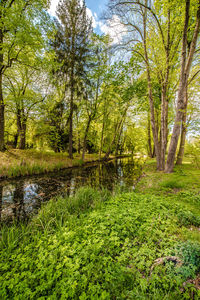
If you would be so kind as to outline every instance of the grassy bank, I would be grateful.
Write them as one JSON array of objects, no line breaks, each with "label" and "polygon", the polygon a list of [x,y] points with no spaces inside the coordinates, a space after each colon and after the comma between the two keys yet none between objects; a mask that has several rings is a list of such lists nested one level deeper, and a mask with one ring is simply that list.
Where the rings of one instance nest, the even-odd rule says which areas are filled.
[{"label": "grassy bank", "polygon": [[185,191],[200,192],[200,168],[196,165],[190,160],[188,159],[184,161],[183,165],[175,166],[173,174],[166,174],[163,172],[156,172],[156,164],[155,160],[151,160],[147,160],[144,166],[143,171],[143,175],[140,181],[137,186],[137,192],[144,193],[151,193],[159,195],[165,195],[175,194],[181,191]]},{"label": "grassy bank", "polygon": [[46,152],[48,151],[43,152],[34,150],[10,150],[3,153],[0,151],[0,179],[29,175],[45,173],[62,169],[75,166],[80,166],[84,163],[95,161],[99,160],[98,154],[85,154],[85,161],[83,162],[80,155],[75,154],[73,160],[69,158],[67,153],[62,153]]},{"label": "grassy bank", "polygon": [[[198,182],[199,171],[190,166],[183,166],[181,173],[177,171],[172,175],[158,174],[153,171],[153,162],[148,162],[145,168],[145,173],[135,192],[129,193],[119,193],[112,195],[105,191],[96,191],[90,188],[81,188],[73,198],[52,200],[42,208],[38,216],[34,218],[28,226],[22,225],[2,228],[0,274],[1,285],[0,292],[0,299],[154,299],[199,299],[200,295],[200,217],[199,213],[200,203],[200,196]],[[181,187],[174,186],[171,182],[177,182],[177,175],[179,179],[185,178]]]}]

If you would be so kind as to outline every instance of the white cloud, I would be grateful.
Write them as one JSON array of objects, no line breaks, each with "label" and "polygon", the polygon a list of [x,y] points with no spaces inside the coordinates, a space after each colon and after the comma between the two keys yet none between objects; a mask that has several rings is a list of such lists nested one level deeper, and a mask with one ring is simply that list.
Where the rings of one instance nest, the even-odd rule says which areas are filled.
[{"label": "white cloud", "polygon": [[56,16],[55,11],[56,13],[56,10],[59,0],[51,0],[51,2],[50,9],[48,11],[50,15],[55,16]]},{"label": "white cloud", "polygon": [[97,17],[96,13],[92,14],[94,13],[88,8],[86,8],[87,14],[90,19],[92,19],[92,24],[93,28],[96,28],[97,26]]},{"label": "white cloud", "polygon": [[[98,20],[97,14],[92,12],[89,8],[86,8],[87,13],[88,17],[92,19],[92,24],[93,28],[96,28],[97,26],[97,18]],[[48,12],[53,16],[56,16],[56,10],[59,0],[51,0],[51,3],[50,8]],[[83,4],[82,0],[79,2]]]},{"label": "white cloud", "polygon": [[119,18],[117,15],[113,15],[112,19],[108,21],[107,22],[107,23],[98,22],[98,24],[102,32],[109,35],[111,37],[113,45],[121,42],[123,37],[127,32],[127,30],[125,26],[121,23]]}]

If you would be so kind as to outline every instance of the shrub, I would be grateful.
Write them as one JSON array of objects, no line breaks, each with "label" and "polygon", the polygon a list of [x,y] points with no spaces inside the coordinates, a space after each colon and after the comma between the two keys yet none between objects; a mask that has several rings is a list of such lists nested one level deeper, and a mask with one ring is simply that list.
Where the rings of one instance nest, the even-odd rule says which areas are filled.
[{"label": "shrub", "polygon": [[200,225],[200,217],[191,212],[192,211],[186,210],[182,210],[178,212],[177,216],[179,221],[181,225],[187,226],[191,225],[198,226]]}]

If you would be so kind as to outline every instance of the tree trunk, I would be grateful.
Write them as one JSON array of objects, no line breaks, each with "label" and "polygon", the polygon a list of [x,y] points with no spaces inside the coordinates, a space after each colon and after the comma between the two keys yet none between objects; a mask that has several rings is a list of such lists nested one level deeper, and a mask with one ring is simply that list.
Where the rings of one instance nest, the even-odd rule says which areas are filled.
[{"label": "tree trunk", "polygon": [[5,129],[5,120],[4,118],[5,106],[3,98],[2,85],[2,73],[0,73],[0,151],[4,151],[5,149],[5,143],[4,139]]},{"label": "tree trunk", "polygon": [[82,161],[83,160],[84,161],[85,156],[86,146],[87,138],[90,126],[91,120],[92,122],[91,116],[89,116],[85,132],[83,144]]},{"label": "tree trunk", "polygon": [[165,84],[162,88],[161,105],[161,122],[160,141],[161,157],[160,170],[164,170],[165,166],[165,162],[166,146],[166,111],[166,86]]},{"label": "tree trunk", "polygon": [[196,23],[192,40],[188,57],[186,60],[187,53],[186,55],[187,45],[187,37],[189,18],[190,0],[186,0],[185,17],[185,21],[183,34],[182,51],[181,71],[177,103],[177,107],[175,121],[172,134],[167,160],[165,171],[166,173],[170,173],[173,171],[176,153],[180,131],[180,125],[183,117],[184,107],[184,103],[186,95],[186,88],[190,70],[196,46],[198,36],[199,32],[200,22],[200,0],[199,0],[199,4]]},{"label": "tree trunk", "polygon": [[74,92],[73,73],[72,71],[71,84],[71,90],[70,107],[69,124],[69,158],[72,159],[73,159],[73,108]]},{"label": "tree trunk", "polygon": [[82,153],[81,152],[81,148],[80,135],[78,138],[78,154]]},{"label": "tree trunk", "polygon": [[166,54],[166,69],[164,81],[162,85],[161,104],[161,135],[160,142],[161,160],[160,169],[164,171],[165,165],[165,158],[167,145],[168,125],[168,120],[167,122],[168,116],[168,109],[167,94],[169,77],[170,65],[169,66],[170,46],[170,42],[171,44],[170,37],[170,30],[171,24],[170,11],[168,8],[168,19],[167,38],[167,44],[165,48]]},{"label": "tree trunk", "polygon": [[[104,103],[104,107],[103,120],[102,128],[101,133],[101,137],[100,148],[99,155],[99,159],[101,159],[101,157],[103,146],[103,142],[104,132],[106,119],[107,109],[106,103]],[[107,101],[106,98],[105,100]]]},{"label": "tree trunk", "polygon": [[123,124],[122,124],[118,137],[116,148],[115,154],[117,157],[120,147],[120,141],[123,130]]},{"label": "tree trunk", "polygon": [[114,145],[117,135],[118,129],[120,125],[119,123],[117,124],[116,124],[114,136],[110,145],[109,146],[109,147],[104,157],[104,160],[108,159],[109,156],[111,152],[112,148],[113,144]]},{"label": "tree trunk", "polygon": [[151,159],[153,156],[152,150],[151,137],[151,130],[150,115],[148,111],[148,123],[147,127],[148,141],[148,154]]},{"label": "tree trunk", "polygon": [[165,130],[166,134],[165,138],[166,140],[165,139],[166,148],[167,150],[168,138],[168,131],[169,133],[168,124],[168,111],[169,103],[167,98],[165,104],[166,105],[165,112],[165,125],[166,129]]},{"label": "tree trunk", "polygon": [[177,165],[181,165],[183,161],[184,152],[185,144],[187,129],[186,123],[187,117],[187,108],[188,98],[187,87],[186,89],[186,94],[185,103],[185,107],[183,115],[181,130],[181,136],[179,150],[177,157],[176,165],[177,163]]},{"label": "tree trunk", "polygon": [[3,96],[2,83],[3,85],[3,71],[2,73],[3,67],[3,54],[2,50],[3,40],[3,32],[1,28],[0,30],[0,151],[4,151],[5,149],[5,142],[4,138],[5,130],[5,115],[4,117],[5,111],[5,106]]},{"label": "tree trunk", "polygon": [[153,149],[152,158],[155,158],[156,157],[155,150],[155,145],[153,145]]},{"label": "tree trunk", "polygon": [[22,128],[21,123],[21,113],[19,108],[17,108],[17,127],[16,142],[16,148],[17,146],[17,145],[20,134]]},{"label": "tree trunk", "polygon": [[3,186],[0,185],[0,222],[1,220],[2,209],[2,205],[3,191]]},{"label": "tree trunk", "polygon": [[106,160],[109,156],[111,152],[112,148],[112,147],[114,144],[116,140],[119,130],[121,127],[122,126],[123,128],[123,123],[125,119],[128,108],[128,106],[127,106],[124,111],[121,119],[116,125],[115,127],[115,131],[113,139],[104,157],[104,160]]},{"label": "tree trunk", "polygon": [[18,138],[19,134],[18,136],[18,131],[14,136],[14,141],[13,146],[15,150],[17,148]]},{"label": "tree trunk", "polygon": [[146,22],[147,14],[147,10],[145,7],[145,11],[143,15],[144,34],[144,39],[143,43],[145,58],[146,65],[147,71],[148,92],[149,103],[151,116],[151,124],[155,149],[157,164],[157,168],[159,171],[161,167],[160,164],[160,152],[158,139],[158,135],[156,126],[155,119],[154,103],[152,89],[151,78],[150,71],[149,60],[147,50],[146,27]]},{"label": "tree trunk", "polygon": [[19,136],[20,136],[19,149],[24,150],[26,147],[26,120],[24,120],[23,122],[22,120],[21,128]]}]

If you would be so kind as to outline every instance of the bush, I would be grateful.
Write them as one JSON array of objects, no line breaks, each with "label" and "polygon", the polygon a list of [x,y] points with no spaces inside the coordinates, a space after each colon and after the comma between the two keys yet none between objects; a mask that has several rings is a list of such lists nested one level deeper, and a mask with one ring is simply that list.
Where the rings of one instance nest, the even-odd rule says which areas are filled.
[{"label": "bush", "polygon": [[200,225],[200,217],[191,212],[192,211],[186,210],[188,211],[184,210],[182,210],[178,212],[177,216],[179,221],[181,225],[187,226],[191,225],[198,226]]}]

